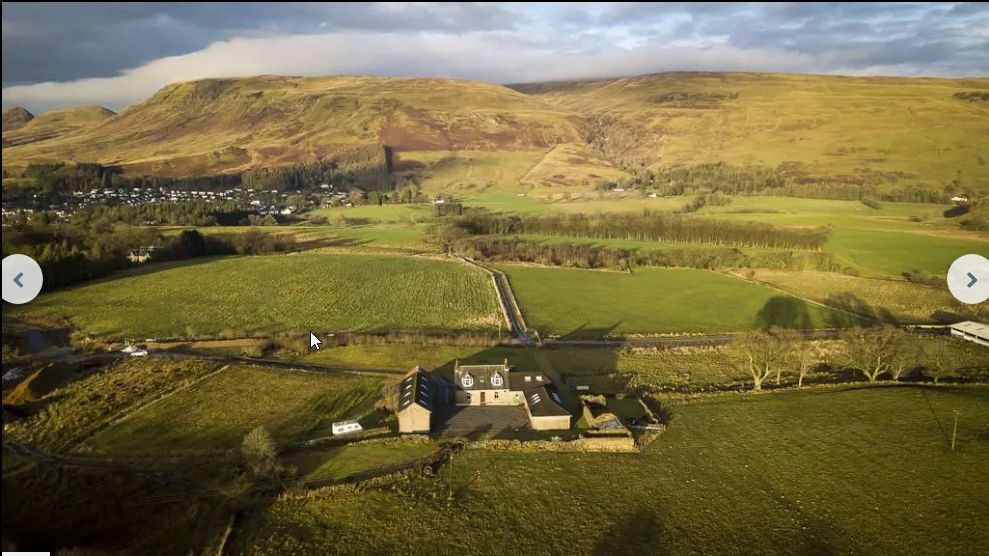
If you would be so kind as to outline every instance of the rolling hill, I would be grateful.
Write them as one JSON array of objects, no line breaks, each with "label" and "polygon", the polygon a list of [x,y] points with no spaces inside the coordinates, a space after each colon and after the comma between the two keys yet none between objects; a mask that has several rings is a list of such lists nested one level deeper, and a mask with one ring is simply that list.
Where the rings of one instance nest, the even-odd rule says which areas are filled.
[{"label": "rolling hill", "polygon": [[[722,161],[740,165],[780,166],[812,178],[858,179],[868,175],[873,181],[939,187],[952,182],[962,187],[989,188],[989,103],[973,93],[989,90],[989,78],[950,79],[866,77],[739,73],[665,73],[626,78],[503,86],[481,82],[446,79],[352,77],[261,77],[203,80],[169,85],[147,100],[92,125],[37,142],[9,146],[4,132],[3,168],[15,171],[32,161],[57,160],[119,164],[128,172],[185,175],[234,171],[325,157],[349,145],[370,143],[391,146],[405,166],[425,175],[441,175],[446,186],[483,167],[492,167],[490,184],[503,188],[587,185],[619,175],[622,167],[678,165]],[[43,114],[13,133],[24,134],[47,115]]]},{"label": "rolling hill", "polygon": [[29,122],[35,116],[27,110],[21,107],[12,107],[3,109],[2,116],[2,130],[4,133],[19,129]]},{"label": "rolling hill", "polygon": [[957,79],[823,76],[819,75],[729,73],[665,73],[618,79],[513,85],[514,89],[585,117],[585,137],[609,156],[651,165],[693,164],[720,161],[743,165],[797,166],[811,176],[832,176],[882,172],[889,181],[938,185],[957,179],[962,186],[989,188],[989,102],[967,99],[963,93],[989,90],[989,78]]},{"label": "rolling hill", "polygon": [[[84,106],[82,107],[47,111],[37,116],[32,116],[24,123],[8,131],[6,121],[6,110],[4,123],[3,142],[3,147],[25,145],[54,139],[96,126],[115,115],[114,111],[98,106]],[[31,114],[24,109],[12,108],[11,111],[23,111],[22,114]]]},{"label": "rolling hill", "polygon": [[347,145],[377,143],[399,150],[504,150],[542,148],[577,139],[578,118],[566,111],[505,87],[480,82],[439,79],[414,79],[351,77],[304,78],[263,76],[239,79],[211,79],[169,85],[144,102],[133,105],[97,126],[59,140],[4,149],[4,167],[13,167],[40,160],[63,160],[120,164],[130,171],[174,175],[231,171],[267,165],[275,165],[323,157]]}]

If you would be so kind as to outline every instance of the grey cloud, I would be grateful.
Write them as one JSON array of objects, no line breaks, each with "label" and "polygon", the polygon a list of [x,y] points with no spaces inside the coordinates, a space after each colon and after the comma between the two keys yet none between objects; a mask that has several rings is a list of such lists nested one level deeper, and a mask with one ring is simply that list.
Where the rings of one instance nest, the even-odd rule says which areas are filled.
[{"label": "grey cloud", "polygon": [[161,57],[183,54],[201,49],[214,42],[241,36],[261,36],[314,33],[335,30],[464,32],[513,28],[523,17],[506,6],[469,3],[431,4],[367,3],[140,3],[3,3],[2,74],[3,86],[52,80],[61,81],[98,76],[111,76],[121,71]]}]

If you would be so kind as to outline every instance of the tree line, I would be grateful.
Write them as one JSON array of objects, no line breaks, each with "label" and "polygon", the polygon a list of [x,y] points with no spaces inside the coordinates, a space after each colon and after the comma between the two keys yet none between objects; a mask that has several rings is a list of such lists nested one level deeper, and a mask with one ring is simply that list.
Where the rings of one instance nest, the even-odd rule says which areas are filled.
[{"label": "tree line", "polygon": [[782,270],[811,270],[837,272],[841,267],[827,252],[781,251],[747,254],[736,248],[687,246],[674,248],[654,249],[632,249],[608,247],[593,244],[551,243],[524,239],[484,236],[475,237],[469,236],[456,238],[448,236],[442,239],[444,248],[450,252],[476,260],[527,262],[545,265],[590,269],[605,268],[628,270],[638,266],[678,267],[709,269],[724,268],[760,268]]},{"label": "tree line", "polygon": [[141,225],[213,226],[218,225],[241,225],[249,223],[249,217],[253,214],[238,203],[231,201],[188,200],[165,203],[151,203],[140,205],[85,205],[71,215],[71,220],[82,225],[91,226],[101,222]]},{"label": "tree line", "polygon": [[[920,372],[937,383],[942,379],[954,376],[960,369],[960,363],[952,349],[952,343],[959,341],[949,337],[939,336],[921,337],[891,325],[878,328],[849,328],[842,333],[840,340],[841,349],[835,360],[829,363],[861,374],[868,382],[873,383],[884,377],[894,381],[903,380],[913,373]],[[826,356],[819,344],[810,340],[799,331],[773,327],[763,330],[749,331],[737,334],[728,349],[737,367],[751,377],[754,391],[761,390],[765,381],[774,378],[776,384],[780,386],[782,374],[797,374],[797,387],[802,387],[808,375],[825,362]]]},{"label": "tree line", "polygon": [[83,281],[99,278],[134,265],[128,257],[132,250],[152,247],[152,261],[157,262],[209,255],[270,253],[283,251],[289,248],[289,244],[276,235],[257,231],[205,236],[195,230],[186,230],[175,236],[166,236],[149,228],[118,226],[104,220],[83,223],[61,222],[46,218],[33,218],[29,221],[5,227],[2,236],[2,256],[17,253],[28,255],[37,261],[44,274],[46,291]]},{"label": "tree line", "polygon": [[756,166],[739,166],[721,162],[692,165],[657,167],[631,166],[625,169],[632,175],[615,183],[601,184],[602,188],[609,189],[616,186],[633,190],[652,191],[662,196],[673,196],[719,192],[727,194],[758,195],[771,195],[844,200],[858,200],[869,198],[890,202],[949,203],[953,192],[961,185],[955,179],[940,189],[914,184],[893,184],[907,177],[901,174],[862,169],[854,175],[820,177],[808,175],[798,163],[782,164],[778,167]]},{"label": "tree line", "polygon": [[646,210],[639,213],[557,214],[523,216],[498,214],[480,210],[466,210],[448,219],[448,224],[470,235],[539,234],[585,238],[663,241],[720,245],[788,249],[821,250],[831,234],[829,228],[787,228],[759,222],[738,222],[721,219],[690,216]]}]

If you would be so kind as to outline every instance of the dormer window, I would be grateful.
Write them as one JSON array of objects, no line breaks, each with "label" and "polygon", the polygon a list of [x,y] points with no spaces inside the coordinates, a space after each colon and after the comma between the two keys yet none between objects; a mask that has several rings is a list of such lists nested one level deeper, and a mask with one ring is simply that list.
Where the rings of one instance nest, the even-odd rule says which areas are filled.
[{"label": "dormer window", "polygon": [[468,388],[472,387],[474,384],[474,379],[472,375],[466,372],[461,378],[461,383],[463,387]]},{"label": "dormer window", "polygon": [[490,381],[492,386],[497,388],[502,386],[504,384],[504,380],[502,376],[499,372],[494,372],[491,376]]}]

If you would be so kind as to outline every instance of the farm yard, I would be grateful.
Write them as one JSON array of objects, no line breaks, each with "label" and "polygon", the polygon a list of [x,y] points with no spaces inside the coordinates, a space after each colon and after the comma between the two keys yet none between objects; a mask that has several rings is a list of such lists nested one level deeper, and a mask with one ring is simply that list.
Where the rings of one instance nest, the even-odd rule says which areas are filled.
[{"label": "farm yard", "polygon": [[270,332],[304,332],[312,329],[343,331],[409,330],[428,331],[477,330],[496,332],[500,318],[494,293],[487,275],[455,262],[406,257],[321,254],[290,254],[284,255],[220,258],[149,266],[43,296],[29,306],[10,311],[21,316],[66,315],[75,326],[89,334],[142,339],[148,337],[244,336]]}]

